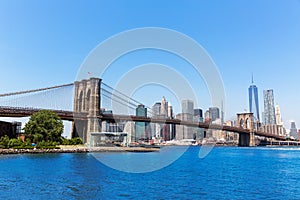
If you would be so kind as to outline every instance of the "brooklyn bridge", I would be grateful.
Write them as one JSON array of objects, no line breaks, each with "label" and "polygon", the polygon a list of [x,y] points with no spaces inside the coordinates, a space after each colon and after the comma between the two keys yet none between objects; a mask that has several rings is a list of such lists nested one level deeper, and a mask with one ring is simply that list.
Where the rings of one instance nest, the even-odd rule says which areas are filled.
[{"label": "brooklyn bridge", "polygon": [[[101,108],[101,100],[103,104],[113,101],[124,106],[128,107],[128,109],[134,109],[142,103],[127,96],[119,91],[115,92],[114,88],[103,82],[98,78],[89,78],[69,84],[60,85],[51,87],[8,93],[4,94],[0,94],[0,117],[27,117],[43,109],[51,110],[59,115],[62,120],[67,120],[73,122],[73,130],[72,136],[80,136],[86,144],[90,143],[91,133],[101,132],[101,125],[103,121],[112,122],[126,121],[129,122],[142,122],[177,125],[177,126],[196,127],[206,130],[217,130],[230,132],[239,134],[239,138],[238,142],[240,146],[255,146],[255,136],[260,136],[266,138],[271,138],[279,141],[287,139],[283,136],[270,132],[262,131],[258,129],[252,113],[241,113],[237,114],[237,126],[227,126],[219,124],[215,124],[202,122],[188,121],[168,118],[164,119],[154,117],[144,117],[132,115],[119,114],[115,114],[104,112]],[[151,116],[151,107],[148,110]]]}]

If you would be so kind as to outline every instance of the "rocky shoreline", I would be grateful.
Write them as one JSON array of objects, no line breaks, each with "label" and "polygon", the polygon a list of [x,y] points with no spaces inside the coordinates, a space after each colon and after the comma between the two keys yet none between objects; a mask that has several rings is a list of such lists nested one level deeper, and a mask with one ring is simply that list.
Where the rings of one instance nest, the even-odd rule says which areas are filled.
[{"label": "rocky shoreline", "polygon": [[0,155],[7,154],[34,154],[51,153],[85,153],[90,152],[86,149],[0,149]]},{"label": "rocky shoreline", "polygon": [[65,148],[51,149],[0,149],[0,155],[11,154],[34,154],[53,153],[80,153],[99,152],[139,152],[143,153],[144,152],[156,152],[160,150],[157,148],[153,148],[133,147],[96,147],[92,148],[82,147],[63,147]]}]

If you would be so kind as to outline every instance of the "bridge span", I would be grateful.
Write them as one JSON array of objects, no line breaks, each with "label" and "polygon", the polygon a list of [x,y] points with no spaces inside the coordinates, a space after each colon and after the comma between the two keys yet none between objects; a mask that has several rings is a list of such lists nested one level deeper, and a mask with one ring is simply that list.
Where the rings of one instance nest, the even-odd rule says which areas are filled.
[{"label": "bridge span", "polygon": [[[71,87],[74,92],[73,103],[69,103],[73,106],[72,111],[68,111],[63,109],[58,109],[55,107],[47,110],[55,111],[61,119],[81,123],[82,127],[76,127],[76,135],[82,136],[84,143],[89,143],[89,135],[93,132],[101,132],[101,122],[104,121],[116,122],[121,121],[144,122],[149,122],[163,124],[169,124],[203,128],[207,130],[218,130],[239,133],[239,144],[242,146],[255,146],[255,136],[260,136],[268,138],[273,138],[277,140],[285,140],[286,138],[282,136],[260,131],[254,128],[253,115],[252,113],[242,113],[237,115],[238,126],[227,126],[216,124],[181,120],[177,119],[165,119],[145,117],[141,117],[129,115],[120,115],[104,114],[100,108],[102,97],[108,97],[112,100],[117,100],[118,103],[128,97],[133,102],[140,104],[141,103],[119,92],[123,96],[119,97],[112,92],[110,92],[106,89],[101,88],[102,84],[109,88],[114,89],[103,83],[101,79],[97,78],[91,78],[86,80],[77,81],[74,83],[51,87],[4,94],[0,94],[0,98],[5,97],[12,97],[15,95],[22,95],[34,92],[44,92],[50,90],[56,90]],[[0,117],[27,117],[41,110],[41,108],[9,106],[0,105]],[[129,103],[128,107],[135,109],[133,103]]]},{"label": "bridge span", "polygon": [[[140,117],[132,115],[122,115],[104,114],[100,114],[96,116],[100,121],[108,121],[113,122],[124,121],[143,122],[165,124],[170,124],[186,126],[191,127],[195,127],[214,130],[218,130],[238,133],[241,134],[250,134],[252,130],[239,127],[221,125],[217,124],[207,123],[201,122],[187,121],[176,119],[165,119],[145,117]],[[26,108],[14,107],[6,107],[0,106],[0,117],[27,117],[43,109]],[[81,113],[74,116],[74,112],[70,111],[58,110],[50,110],[57,114],[62,120],[74,121],[75,120],[83,120],[87,118],[87,113]],[[255,135],[264,137],[273,138],[279,140],[285,140],[285,137],[281,136],[254,130]]]}]

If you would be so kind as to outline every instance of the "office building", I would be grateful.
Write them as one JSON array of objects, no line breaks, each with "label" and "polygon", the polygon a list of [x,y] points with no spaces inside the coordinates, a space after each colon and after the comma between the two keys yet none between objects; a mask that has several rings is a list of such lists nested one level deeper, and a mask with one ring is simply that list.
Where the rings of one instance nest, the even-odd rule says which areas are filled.
[{"label": "office building", "polygon": [[274,103],[274,97],[273,90],[271,89],[267,90],[264,90],[264,109],[265,121],[265,125],[270,124],[276,124],[275,108]]},{"label": "office building", "polygon": [[[203,122],[203,113],[202,109],[194,109],[194,113],[193,120],[196,122]],[[195,127],[194,130],[195,135],[196,133],[196,139],[203,139],[204,137],[204,130],[203,128],[199,128]]]},{"label": "office building", "polygon": [[215,107],[210,107],[209,110],[209,118],[210,118],[212,122],[218,120],[216,119],[220,119],[220,112],[219,108]]},{"label": "office building", "polygon": [[207,110],[204,115],[204,121],[207,122],[211,122],[210,114],[209,110]]},{"label": "office building", "polygon": [[[155,138],[161,138],[166,141],[173,139],[175,134],[175,125],[165,124],[151,123],[151,130]],[[173,115],[173,110],[172,106],[168,103],[165,97],[163,97],[161,103],[155,103],[152,107],[152,114],[154,118],[166,119],[168,118],[172,119],[174,114]]]},{"label": "office building", "polygon": [[296,127],[296,125],[294,121],[292,121],[291,124],[290,133],[290,137],[294,137],[293,138],[298,140],[299,139],[298,136],[298,131]]},{"label": "office building", "polygon": [[[194,129],[195,128],[186,126],[180,125],[176,125],[176,140],[189,139],[193,139],[194,137]],[[184,121],[192,121],[193,119],[193,115],[186,113],[180,113],[176,115],[176,119],[178,119]]]},{"label": "office building", "polygon": [[194,104],[192,100],[182,100],[182,113],[184,114],[188,114],[193,115],[194,113]]},{"label": "office building", "polygon": [[168,106],[168,118],[172,119],[174,117],[173,114],[173,108],[169,103]]},{"label": "office building", "polygon": [[158,117],[160,114],[161,107],[161,103],[159,102],[155,103],[152,107],[152,117]]},{"label": "office building", "polygon": [[[148,135],[145,130],[150,131],[146,129],[146,123],[144,122],[136,122],[135,125],[136,125],[135,132],[135,139],[133,140],[137,141],[145,139]],[[147,117],[147,107],[146,109],[144,105],[138,105],[138,107],[136,109],[136,116],[145,117]]]},{"label": "office building", "polygon": [[275,108],[276,122],[277,125],[283,125],[281,114],[279,105],[276,105]]},{"label": "office building", "polygon": [[168,115],[168,103],[165,98],[164,96],[162,99],[160,113],[161,116],[165,116],[165,119]]},{"label": "office building", "polygon": [[10,138],[17,138],[21,133],[21,127],[22,123],[20,122],[10,122],[0,121],[0,137],[7,135]]}]

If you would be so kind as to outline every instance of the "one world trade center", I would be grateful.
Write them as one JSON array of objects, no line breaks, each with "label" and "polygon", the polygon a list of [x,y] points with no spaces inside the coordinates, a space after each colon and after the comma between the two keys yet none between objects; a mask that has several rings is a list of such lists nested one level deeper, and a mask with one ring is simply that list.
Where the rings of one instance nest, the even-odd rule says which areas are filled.
[{"label": "one world trade center", "polygon": [[259,109],[258,94],[258,90],[256,86],[255,84],[254,86],[253,76],[252,74],[252,83],[250,87],[249,88],[249,109],[252,114],[253,112],[254,120],[255,121],[260,121],[259,113]]}]

